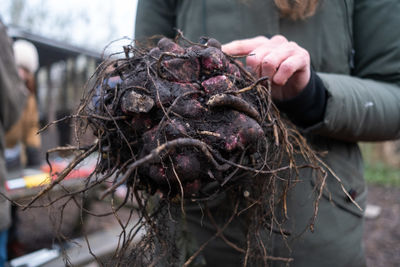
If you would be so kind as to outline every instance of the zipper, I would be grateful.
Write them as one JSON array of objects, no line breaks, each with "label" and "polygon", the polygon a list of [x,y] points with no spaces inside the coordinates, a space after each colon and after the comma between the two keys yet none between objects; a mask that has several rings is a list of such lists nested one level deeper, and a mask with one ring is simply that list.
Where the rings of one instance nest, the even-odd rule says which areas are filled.
[{"label": "zipper", "polygon": [[354,38],[352,32],[353,32],[351,26],[349,19],[350,15],[349,11],[348,0],[344,0],[345,10],[346,20],[348,36],[350,43],[349,61],[349,64],[351,72],[354,70],[355,66],[355,55],[354,42]]}]

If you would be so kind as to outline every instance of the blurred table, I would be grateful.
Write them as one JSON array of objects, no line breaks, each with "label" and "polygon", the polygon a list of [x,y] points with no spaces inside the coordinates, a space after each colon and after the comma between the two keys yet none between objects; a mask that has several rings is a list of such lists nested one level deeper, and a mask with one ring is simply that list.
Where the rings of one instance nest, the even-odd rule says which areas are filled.
[{"label": "blurred table", "polygon": [[[23,169],[9,170],[5,183],[5,187],[8,195],[11,200],[16,201],[32,198],[53,180],[57,179],[57,173],[60,173],[63,169],[67,167],[71,159],[66,159],[58,158],[52,161],[52,170],[53,176],[50,178],[50,167],[47,165],[38,166],[37,168],[27,168]],[[81,188],[86,183],[85,179],[94,171],[96,162],[94,157],[88,159],[80,164],[62,181],[61,185],[55,185],[51,192],[56,192],[64,189],[75,190]]]}]

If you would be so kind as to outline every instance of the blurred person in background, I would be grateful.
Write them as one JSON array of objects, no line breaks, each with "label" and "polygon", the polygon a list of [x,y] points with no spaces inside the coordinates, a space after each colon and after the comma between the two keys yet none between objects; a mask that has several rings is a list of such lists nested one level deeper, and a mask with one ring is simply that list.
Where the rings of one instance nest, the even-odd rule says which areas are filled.
[{"label": "blurred person in background", "polygon": [[25,84],[29,91],[29,95],[23,112],[19,120],[6,134],[6,149],[5,153],[8,171],[26,167],[33,167],[38,166],[41,162],[41,157],[40,153],[41,141],[40,137],[37,133],[39,129],[39,118],[36,97],[36,89],[35,74],[38,69],[39,63],[38,53],[36,47],[30,42],[23,40],[18,40],[13,43],[13,48],[19,76]]},{"label": "blurred person in background", "polygon": [[[24,83],[29,92],[27,100],[20,118],[6,134],[5,138],[6,144],[5,156],[6,158],[6,164],[8,172],[21,172],[23,168],[36,167],[40,165],[42,157],[40,153],[41,143],[41,138],[37,133],[39,129],[39,117],[36,98],[36,89],[35,74],[39,66],[39,61],[37,49],[31,42],[24,40],[16,40],[13,45],[14,54],[19,76]],[[11,211],[12,217],[12,224],[9,230],[8,251],[9,258],[21,256],[25,253],[24,245],[18,240],[18,226],[19,220],[17,214],[17,206],[12,205]]]},{"label": "blurred person in background", "polygon": [[4,196],[5,192],[4,186],[6,177],[6,169],[4,157],[4,148],[5,146],[4,135],[19,118],[19,116],[24,106],[27,94],[27,92],[19,77],[13,54],[12,44],[11,41],[7,35],[6,28],[0,18],[0,45],[1,49],[0,56],[0,194],[0,267],[3,267],[7,258],[7,249],[8,229],[11,223],[10,208],[10,204]]}]

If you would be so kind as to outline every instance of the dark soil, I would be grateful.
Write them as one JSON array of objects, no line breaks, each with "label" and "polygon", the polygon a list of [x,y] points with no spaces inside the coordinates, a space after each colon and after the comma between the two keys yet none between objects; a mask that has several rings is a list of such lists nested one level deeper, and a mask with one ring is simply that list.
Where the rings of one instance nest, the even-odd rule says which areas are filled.
[{"label": "dark soil", "polygon": [[[379,217],[375,219],[367,219],[365,225],[365,234],[364,239],[368,266],[373,267],[391,267],[400,266],[400,188],[393,188],[370,185],[368,201],[372,204],[381,206],[382,211]],[[54,233],[58,230],[53,228],[49,215],[50,213],[54,219],[59,215],[59,208],[54,207],[51,209],[42,208],[25,211],[18,210],[18,216],[20,220],[18,227],[18,236],[26,252],[36,250],[45,247],[51,247],[53,243],[58,241],[54,237]],[[80,235],[79,230],[79,212],[77,208],[73,205],[68,205],[65,210],[64,221],[62,228],[62,232],[68,237],[72,238]],[[98,218],[90,216],[86,219],[83,228],[88,234],[96,231],[115,226],[117,222],[112,216]],[[98,212],[104,212],[107,208],[107,204],[100,202],[95,202],[91,204],[92,208]],[[122,216],[128,215],[128,207],[121,211]]]}]

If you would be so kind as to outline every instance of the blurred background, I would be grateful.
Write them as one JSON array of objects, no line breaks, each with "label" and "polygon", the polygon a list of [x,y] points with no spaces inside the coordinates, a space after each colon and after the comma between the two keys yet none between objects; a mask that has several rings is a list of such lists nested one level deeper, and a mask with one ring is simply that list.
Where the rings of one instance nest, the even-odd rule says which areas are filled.
[{"label": "blurred background", "polygon": [[137,0],[119,0],[109,1],[105,0],[89,1],[72,0],[68,1],[34,0],[2,0],[0,7],[0,14],[5,24],[16,26],[20,27],[34,34],[45,36],[51,39],[85,48],[89,50],[102,51],[106,45],[110,42],[125,36],[133,39],[134,31],[134,25]]},{"label": "blurred background", "polygon": [[[134,25],[137,0],[95,1],[84,1],[74,0],[68,1],[32,0],[3,0],[0,6],[0,15],[3,21],[8,27],[8,33],[15,40],[24,39],[33,43],[39,52],[39,68],[36,72],[36,95],[41,126],[70,114],[78,106],[84,86],[103,57],[113,53],[122,51],[122,46],[130,43],[134,37]],[[42,146],[44,151],[57,145],[65,145],[71,142],[69,122],[67,121],[56,128],[50,128],[51,138],[45,138]]]},{"label": "blurred background", "polygon": [[[134,37],[134,26],[137,0],[120,0],[110,1],[106,0],[88,1],[73,0],[67,1],[33,0],[1,0],[0,17],[8,29],[8,34],[14,41],[25,40],[33,44],[38,52],[38,69],[34,70],[35,82],[35,94],[39,118],[39,129],[49,123],[73,114],[79,103],[86,84],[103,58],[123,50],[122,46],[131,43]],[[89,195],[76,200],[80,203],[73,204],[67,201],[60,201],[50,207],[40,207],[24,211],[16,205],[13,206],[13,223],[9,237],[9,266],[65,266],[62,250],[68,251],[70,265],[79,266],[91,264],[93,258],[88,251],[84,235],[89,235],[90,243],[98,257],[107,257],[117,246],[118,240],[117,236],[121,229],[113,216],[98,217],[82,215],[80,205],[96,213],[110,212],[110,205],[104,201],[99,201],[97,195]],[[40,135],[41,142],[39,165],[9,169],[6,184],[10,198],[22,205],[31,199],[46,183],[48,169],[45,160],[46,150],[56,147],[74,144],[72,121],[66,120],[49,128]],[[63,186],[56,189],[51,197],[58,197],[61,190],[76,190],[84,181],[83,177],[92,171],[97,158],[77,166],[78,174],[67,181]],[[52,158],[55,168],[64,168],[72,158],[70,155],[56,155]],[[120,214],[122,221],[129,216],[131,207],[126,207]],[[37,203],[41,206],[48,202],[48,199]],[[99,192],[105,189],[95,189]]]}]

